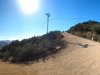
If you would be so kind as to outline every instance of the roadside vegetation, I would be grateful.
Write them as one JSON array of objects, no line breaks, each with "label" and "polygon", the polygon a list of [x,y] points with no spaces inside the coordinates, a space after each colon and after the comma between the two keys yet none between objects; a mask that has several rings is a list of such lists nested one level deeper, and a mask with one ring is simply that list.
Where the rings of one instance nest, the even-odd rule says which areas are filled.
[{"label": "roadside vegetation", "polygon": [[96,41],[100,42],[100,22],[94,21],[88,20],[90,21],[82,22],[84,23],[79,23],[74,26],[71,27],[67,32],[72,34],[75,35],[85,38]]},{"label": "roadside vegetation", "polygon": [[13,63],[22,63],[32,61],[34,61],[38,59],[43,59],[43,62],[47,56],[50,55],[55,54],[60,50],[63,48],[65,48],[65,45],[63,40],[61,39],[65,36],[61,35],[61,32],[59,31],[52,31],[47,34],[40,36],[35,37],[37,36],[35,36],[29,39],[24,39],[20,41],[18,40],[13,41],[8,45],[6,45],[0,49],[0,59],[4,61],[9,61]]}]

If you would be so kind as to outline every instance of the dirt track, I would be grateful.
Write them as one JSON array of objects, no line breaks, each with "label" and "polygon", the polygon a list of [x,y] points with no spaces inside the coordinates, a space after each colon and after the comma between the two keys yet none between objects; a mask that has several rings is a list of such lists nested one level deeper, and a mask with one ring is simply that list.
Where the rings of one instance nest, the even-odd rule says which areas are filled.
[{"label": "dirt track", "polygon": [[[52,57],[45,61],[45,63],[41,60],[39,60],[38,64],[37,62],[29,66],[23,66],[23,67],[19,65],[12,64],[1,62],[0,63],[0,75],[100,75],[100,43],[99,43],[92,41],[82,38],[72,35],[71,35],[67,33],[63,33],[63,34],[65,37],[64,39],[68,41],[67,47],[64,51],[63,49],[59,54],[56,54],[52,59]],[[85,43],[86,44],[88,44],[88,46],[84,48]]]}]

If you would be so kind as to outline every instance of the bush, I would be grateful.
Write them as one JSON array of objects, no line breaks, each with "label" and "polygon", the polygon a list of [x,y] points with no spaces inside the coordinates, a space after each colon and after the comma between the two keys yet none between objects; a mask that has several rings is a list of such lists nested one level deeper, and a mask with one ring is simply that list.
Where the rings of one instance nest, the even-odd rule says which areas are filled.
[{"label": "bush", "polygon": [[[7,60],[11,57],[12,57],[11,61],[15,63],[20,63],[28,61],[32,61],[37,59],[44,58],[49,55],[51,54],[55,54],[58,50],[61,50],[61,48],[64,48],[64,41],[62,41],[62,38],[65,36],[61,35],[61,32],[59,31],[53,31],[49,32],[49,33],[42,36],[37,36],[37,37],[35,36],[29,39],[24,39],[21,41],[17,41],[19,40],[14,41],[8,45],[4,46],[0,51],[0,58],[5,61],[6,60]],[[57,47],[61,47],[60,48],[56,50]]]},{"label": "bush", "polygon": [[86,34],[83,33],[81,36],[81,37],[86,38]]},{"label": "bush", "polygon": [[3,54],[3,58],[1,58],[5,61],[9,59],[8,58],[10,57],[10,52],[4,52]]},{"label": "bush", "polygon": [[96,35],[94,38],[94,41],[98,41],[98,37]]}]

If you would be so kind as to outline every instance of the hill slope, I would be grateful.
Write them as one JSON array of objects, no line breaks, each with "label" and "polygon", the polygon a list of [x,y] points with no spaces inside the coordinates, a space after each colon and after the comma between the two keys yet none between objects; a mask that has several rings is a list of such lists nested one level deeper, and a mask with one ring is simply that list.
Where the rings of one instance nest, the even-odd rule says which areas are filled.
[{"label": "hill slope", "polygon": [[2,59],[4,61],[8,61],[10,58],[11,62],[16,63],[26,63],[26,62],[28,63],[30,61],[34,61],[38,59],[43,59],[43,60],[49,55],[55,54],[56,53],[60,50],[64,48],[64,41],[62,40],[63,36],[60,31],[51,31],[47,34],[45,34],[41,36],[37,36],[37,37],[35,36],[28,39],[24,39],[20,41],[19,40],[15,40],[13,41],[8,45],[6,45],[0,49],[0,59]]},{"label": "hill slope", "polygon": [[76,25],[71,27],[67,32],[68,32],[75,35],[89,39],[94,39],[92,40],[100,42],[100,22],[94,21],[89,20],[89,21],[84,22],[76,24]]},{"label": "hill slope", "polygon": [[[100,47],[100,43],[99,43],[92,41],[82,38],[72,35],[71,35],[67,33],[61,33],[66,37],[62,39],[68,40],[67,41],[67,48],[63,50],[54,56],[50,57],[49,58],[49,59],[45,61],[45,63],[41,60],[39,60],[38,64],[37,62],[31,65],[27,66],[23,66],[23,67],[19,65],[12,64],[1,62],[0,63],[0,75],[99,75],[100,73]],[[86,48],[84,44],[88,44]]]},{"label": "hill slope", "polygon": [[11,41],[9,40],[0,40],[0,48],[1,48],[6,45],[9,44],[10,44]]}]

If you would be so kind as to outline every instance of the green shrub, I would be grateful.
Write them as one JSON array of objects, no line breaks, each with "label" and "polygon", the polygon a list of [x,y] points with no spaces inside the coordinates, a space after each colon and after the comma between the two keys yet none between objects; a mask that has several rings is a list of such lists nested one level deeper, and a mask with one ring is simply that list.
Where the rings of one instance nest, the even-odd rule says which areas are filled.
[{"label": "green shrub", "polygon": [[61,35],[61,32],[59,31],[52,31],[47,34],[40,36],[35,37],[37,36],[35,36],[29,39],[24,39],[21,41],[16,40],[11,43],[10,44],[5,46],[1,49],[0,50],[0,58],[5,61],[6,60],[8,60],[11,56],[12,58],[12,60],[11,61],[15,63],[20,63],[28,61],[33,61],[41,58],[45,58],[47,56],[51,54],[55,54],[57,52],[56,48],[59,47],[60,47],[59,51],[60,50],[62,49],[60,48],[64,48],[64,41],[62,41],[62,38],[65,36]]},{"label": "green shrub", "polygon": [[94,41],[98,41],[98,37],[96,35],[94,38]]},{"label": "green shrub", "polygon": [[10,57],[10,52],[4,52],[3,54],[3,58],[1,58],[5,61],[9,59],[8,58]]}]

